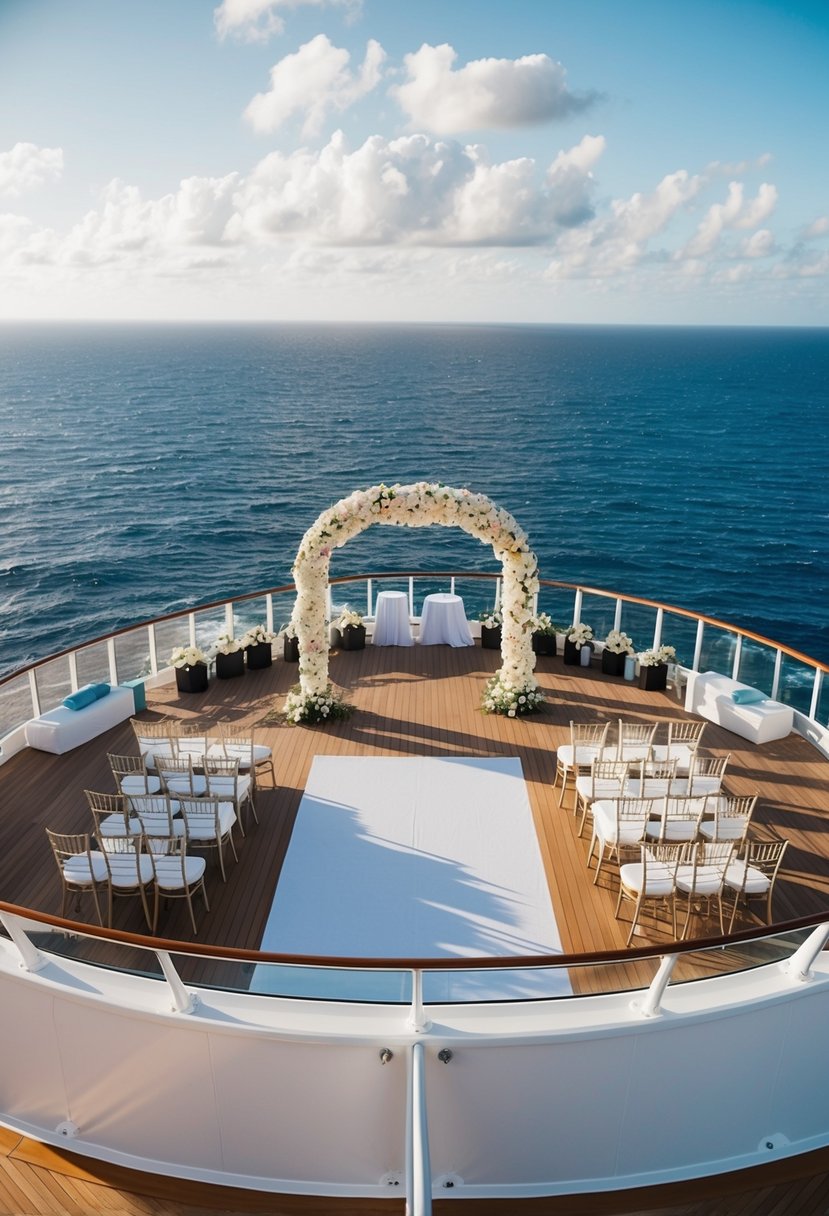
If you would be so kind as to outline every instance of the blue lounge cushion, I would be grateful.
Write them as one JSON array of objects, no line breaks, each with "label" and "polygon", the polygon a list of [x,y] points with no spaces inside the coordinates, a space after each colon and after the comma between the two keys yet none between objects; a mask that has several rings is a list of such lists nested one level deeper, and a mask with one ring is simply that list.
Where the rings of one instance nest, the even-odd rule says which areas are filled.
[{"label": "blue lounge cushion", "polygon": [[100,699],[110,694],[111,688],[109,683],[104,682],[91,685],[95,693],[95,698]]},{"label": "blue lounge cushion", "polygon": [[742,689],[736,689],[732,694],[732,701],[739,705],[756,704],[767,699],[766,694],[759,689],[751,688],[746,688]]},{"label": "blue lounge cushion", "polygon": [[89,705],[98,699],[93,686],[87,685],[64,698],[63,705],[68,708],[75,711],[80,710]]}]

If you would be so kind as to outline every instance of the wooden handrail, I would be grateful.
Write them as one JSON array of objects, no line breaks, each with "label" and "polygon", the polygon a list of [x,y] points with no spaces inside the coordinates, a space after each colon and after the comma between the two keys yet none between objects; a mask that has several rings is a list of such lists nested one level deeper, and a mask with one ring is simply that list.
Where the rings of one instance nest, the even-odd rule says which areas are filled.
[{"label": "wooden handrail", "polygon": [[[712,626],[769,647],[809,667],[829,673],[829,665],[776,641],[713,617],[669,604],[608,590],[553,580],[541,579],[540,586],[574,591],[658,609]],[[291,583],[267,589],[216,600],[139,622],[64,649],[21,667],[0,679],[0,687],[14,679],[75,652],[161,623],[175,620],[222,607],[228,603],[241,603],[271,595],[287,594],[296,590],[295,584]],[[397,578],[418,578],[422,579],[451,578],[494,581],[501,577],[499,573],[474,571],[393,571],[376,573],[338,576],[329,580],[331,585],[341,585],[346,583]]]},{"label": "wooden handrail", "polygon": [[85,922],[75,921],[0,901],[0,913],[71,933],[145,949],[195,957],[238,961],[244,963],[271,963],[311,967],[334,967],[352,970],[472,970],[583,966],[633,962],[669,954],[684,954],[746,943],[781,934],[814,927],[829,921],[829,911],[800,918],[744,930],[731,935],[662,943],[629,949],[576,953],[490,956],[455,958],[367,958],[355,956],[324,956],[285,954],[241,948],[214,946],[137,934],[115,929],[107,929]]}]

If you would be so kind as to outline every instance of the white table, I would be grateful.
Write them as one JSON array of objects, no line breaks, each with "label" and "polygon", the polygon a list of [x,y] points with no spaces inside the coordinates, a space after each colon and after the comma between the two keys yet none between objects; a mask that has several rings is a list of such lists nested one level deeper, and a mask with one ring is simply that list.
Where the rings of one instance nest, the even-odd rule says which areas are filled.
[{"label": "white table", "polygon": [[404,592],[393,590],[385,590],[378,593],[375,608],[375,624],[373,636],[373,644],[379,646],[413,646],[413,639],[409,616],[408,594]]},{"label": "white table", "polygon": [[447,644],[454,647],[475,645],[466,618],[462,597],[448,593],[437,593],[425,596],[423,604],[419,638],[422,645]]}]

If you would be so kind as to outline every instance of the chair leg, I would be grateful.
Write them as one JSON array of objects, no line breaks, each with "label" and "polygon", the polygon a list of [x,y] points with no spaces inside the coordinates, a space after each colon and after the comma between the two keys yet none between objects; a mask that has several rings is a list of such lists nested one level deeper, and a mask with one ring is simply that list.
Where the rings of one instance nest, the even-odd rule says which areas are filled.
[{"label": "chair leg", "polygon": [[561,788],[559,794],[558,805],[561,806],[563,801],[565,791],[567,782],[567,774],[568,770],[563,767],[559,770],[557,770],[557,778],[560,772],[562,780]]},{"label": "chair leg", "polygon": [[186,899],[194,934],[197,935],[197,929],[190,891],[188,887],[186,890]]},{"label": "chair leg", "polygon": [[221,837],[219,837],[216,844],[221,874],[223,882],[227,881],[225,870]]}]

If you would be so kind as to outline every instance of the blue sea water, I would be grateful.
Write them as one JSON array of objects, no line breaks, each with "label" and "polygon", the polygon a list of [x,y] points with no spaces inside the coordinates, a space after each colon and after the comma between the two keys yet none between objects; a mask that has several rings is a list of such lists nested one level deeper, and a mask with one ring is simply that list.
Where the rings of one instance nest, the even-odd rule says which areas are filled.
[{"label": "blue sea water", "polygon": [[[722,618],[829,661],[829,498],[826,478],[829,430],[829,330],[527,326],[21,325],[0,328],[0,673],[96,635],[168,611],[287,582],[298,541],[322,509],[356,487],[424,479],[477,489],[513,513],[529,534],[544,577],[591,584],[687,607]],[[332,574],[375,569],[495,568],[491,552],[454,530],[371,529],[335,555]]]}]

